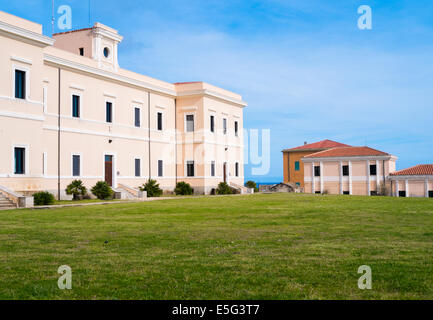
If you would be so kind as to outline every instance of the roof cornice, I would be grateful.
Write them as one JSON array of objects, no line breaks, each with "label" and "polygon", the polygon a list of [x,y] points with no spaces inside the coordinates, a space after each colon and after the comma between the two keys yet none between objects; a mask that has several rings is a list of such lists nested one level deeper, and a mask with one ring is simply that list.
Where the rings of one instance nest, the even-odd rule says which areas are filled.
[{"label": "roof cornice", "polygon": [[342,157],[344,156],[338,157],[309,157],[304,157],[300,159],[304,162],[316,162],[325,161],[329,162],[348,161],[355,161],[376,160],[395,160],[399,159],[395,156],[391,155],[383,155],[381,156],[350,156]]},{"label": "roof cornice", "polygon": [[208,89],[202,89],[200,90],[188,91],[176,93],[178,97],[184,97],[195,96],[199,95],[208,97],[215,98],[226,101],[239,106],[243,108],[247,106],[247,103],[244,101],[230,97]]},{"label": "roof cornice", "polygon": [[51,46],[54,44],[55,40],[51,38],[41,34],[34,32],[0,21],[0,33],[12,38],[23,40],[28,43],[34,45],[41,47]]},{"label": "roof cornice", "polygon": [[49,64],[50,64],[91,74],[139,87],[147,90],[156,92],[175,97],[184,97],[200,95],[215,98],[243,107],[247,106],[247,103],[241,100],[235,99],[230,97],[208,89],[184,92],[177,93],[176,91],[157,86],[152,84],[128,77],[124,76],[105,70],[83,64],[65,59],[49,54],[44,54],[44,61]]},{"label": "roof cornice", "polygon": [[164,88],[142,81],[128,77],[117,74],[109,71],[89,66],[75,62],[52,55],[48,54],[44,54],[44,61],[50,64],[76,70],[83,72],[88,73],[113,80],[129,84],[130,85],[135,86],[151,91],[162,93],[171,96],[177,96],[175,91]]},{"label": "roof cornice", "polygon": [[433,181],[433,175],[394,175],[391,173],[388,177],[389,180],[417,180],[424,179],[422,180],[428,179],[432,179]]}]

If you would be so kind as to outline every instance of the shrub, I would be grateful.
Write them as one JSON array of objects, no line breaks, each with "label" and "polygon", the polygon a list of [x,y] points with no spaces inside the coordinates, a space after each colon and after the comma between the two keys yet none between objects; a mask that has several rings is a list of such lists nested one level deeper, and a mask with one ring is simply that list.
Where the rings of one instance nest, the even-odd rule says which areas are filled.
[{"label": "shrub", "polygon": [[96,184],[91,190],[91,191],[98,199],[103,200],[109,199],[112,198],[113,194],[113,191],[109,185],[104,181],[100,181],[96,183]]},{"label": "shrub", "polygon": [[73,195],[73,200],[78,200],[83,197],[87,194],[87,190],[82,181],[80,180],[74,180],[68,185],[65,191],[66,191],[66,194],[71,195]]},{"label": "shrub", "polygon": [[256,193],[260,190],[257,188],[257,184],[253,181],[249,180],[251,181],[247,181],[245,184],[245,187],[254,189],[255,194]]},{"label": "shrub", "polygon": [[47,192],[38,192],[33,195],[34,199],[34,204],[37,205],[50,205],[54,204],[55,199],[53,195],[51,193]]},{"label": "shrub", "polygon": [[219,183],[218,187],[216,191],[216,192],[218,195],[222,195],[233,194],[233,192],[232,190],[226,182],[222,182],[220,183]]},{"label": "shrub", "polygon": [[193,190],[189,183],[183,182],[178,182],[174,191],[176,195],[191,195],[193,194]]},{"label": "shrub", "polygon": [[143,185],[144,186],[139,187],[140,191],[146,191],[148,197],[157,197],[161,196],[163,192],[162,189],[160,189],[159,185],[156,180],[150,179]]}]

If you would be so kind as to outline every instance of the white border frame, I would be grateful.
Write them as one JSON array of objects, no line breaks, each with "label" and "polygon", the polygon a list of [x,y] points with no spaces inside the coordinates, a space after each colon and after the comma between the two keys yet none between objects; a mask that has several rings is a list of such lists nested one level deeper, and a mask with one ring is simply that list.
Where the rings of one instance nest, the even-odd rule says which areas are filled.
[{"label": "white border frame", "polygon": [[112,188],[117,188],[117,153],[115,152],[108,151],[104,151],[103,154],[103,163],[102,161],[103,167],[103,171],[102,169],[103,175],[103,181],[105,181],[105,156],[112,156],[112,163],[113,161],[112,170]]},{"label": "white border frame", "polygon": [[[163,178],[164,176],[164,160],[162,159],[158,159],[157,162],[157,177],[159,178]],[[162,174],[160,177],[159,172],[159,161],[163,162],[162,163]]]},{"label": "white border frame", "polygon": [[[135,128],[142,128],[142,108],[143,110],[142,106],[133,105],[133,115],[132,117],[133,121],[132,126]],[[140,112],[139,119],[140,125],[138,126],[135,125],[135,109],[139,109],[139,114]]]},{"label": "white border frame", "polygon": [[[156,114],[156,132],[164,132],[165,124],[165,109],[162,109],[157,107]],[[161,113],[162,115],[162,128],[160,131],[158,128],[158,113]]]},{"label": "white border frame", "polygon": [[[70,95],[70,112],[69,114],[72,119],[81,119],[83,115],[83,96],[82,92],[78,92],[74,90],[71,90]],[[73,96],[79,96],[79,117],[74,117],[73,114]]]},{"label": "white border frame", "polygon": [[[185,169],[184,176],[187,178],[193,178],[197,175],[195,175],[196,171],[195,169],[196,165],[194,160],[188,159],[190,160],[185,160],[185,164],[184,171]],[[188,169],[187,171],[188,166],[188,162],[193,162],[194,171],[194,175],[192,176],[188,176]]]},{"label": "white border frame", "polygon": [[[21,100],[30,101],[30,68],[15,64],[12,64],[12,98],[15,100]],[[15,85],[15,71],[17,70],[25,72],[25,95],[24,99],[16,98]]]},{"label": "white border frame", "polygon": [[[142,162],[143,162],[141,157],[134,157],[134,164],[133,169],[134,167],[133,177],[135,178],[139,178],[143,177],[142,172]],[[138,160],[140,161],[140,169],[139,176],[136,176],[136,165],[135,161]],[[105,167],[105,163],[104,161],[104,165]],[[105,157],[104,160],[105,162]],[[104,177],[105,179],[105,174]]]},{"label": "white border frame", "polygon": [[[82,163],[82,154],[78,152],[71,152],[71,158],[70,156],[71,162],[71,176],[75,178],[80,178],[83,176],[82,172],[83,174],[82,168],[83,170]],[[79,174],[78,176],[74,176],[73,171],[73,156],[78,156],[80,157],[79,166]]]},{"label": "white border frame", "polygon": [[[195,133],[196,125],[196,112],[186,112],[188,113],[184,113],[184,132],[187,133]],[[194,119],[193,126],[193,131],[187,131],[187,116],[189,115],[193,115]]]},{"label": "white border frame", "polygon": [[[114,124],[115,116],[115,99],[106,97],[104,100],[104,109],[105,109],[104,113],[105,117],[104,122],[108,125],[112,125]],[[107,103],[111,103],[112,107],[111,112],[111,122],[107,122],[107,113],[106,111]]]},{"label": "white border frame", "polygon": [[[13,143],[11,152],[12,156],[11,163],[11,176],[14,177],[28,177],[30,174],[29,168],[31,167],[29,166],[30,160],[30,146],[27,144],[14,144]],[[15,148],[23,148],[25,149],[24,170],[24,174],[15,174]]]}]

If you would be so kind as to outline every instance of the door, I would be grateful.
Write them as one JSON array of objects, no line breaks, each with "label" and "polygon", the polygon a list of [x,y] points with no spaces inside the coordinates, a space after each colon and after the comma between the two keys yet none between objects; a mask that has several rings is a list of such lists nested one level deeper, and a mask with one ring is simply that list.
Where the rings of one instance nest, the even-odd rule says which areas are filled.
[{"label": "door", "polygon": [[223,165],[223,180],[226,184],[227,182],[227,165],[226,161]]},{"label": "door", "polygon": [[113,186],[113,156],[109,155],[105,155],[105,181],[109,186]]}]

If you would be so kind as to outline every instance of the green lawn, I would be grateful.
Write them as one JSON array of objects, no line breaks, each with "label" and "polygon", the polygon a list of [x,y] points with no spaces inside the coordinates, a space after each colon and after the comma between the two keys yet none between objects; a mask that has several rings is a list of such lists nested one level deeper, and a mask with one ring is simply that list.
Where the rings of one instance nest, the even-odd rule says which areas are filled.
[{"label": "green lawn", "polygon": [[[151,202],[118,204],[43,210],[0,211],[0,299],[433,299],[433,199],[423,199],[276,194],[263,195],[164,200]],[[57,268],[61,265],[70,265],[73,273],[73,289],[62,291],[57,288]],[[372,269],[373,289],[364,291],[357,288],[359,265],[369,265]]]}]

